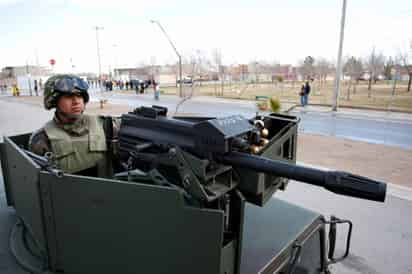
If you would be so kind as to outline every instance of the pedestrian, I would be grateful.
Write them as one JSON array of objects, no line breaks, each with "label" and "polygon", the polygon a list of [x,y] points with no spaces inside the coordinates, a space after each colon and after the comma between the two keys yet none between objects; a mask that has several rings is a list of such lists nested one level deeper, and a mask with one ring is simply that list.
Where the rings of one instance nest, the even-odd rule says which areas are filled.
[{"label": "pedestrian", "polygon": [[20,96],[20,91],[18,86],[16,85],[18,84],[13,84],[12,88],[12,92],[13,96]]},{"label": "pedestrian", "polygon": [[37,80],[34,80],[34,89],[36,96],[40,95],[38,93],[38,84]]},{"label": "pedestrian", "polygon": [[153,79],[152,85],[153,83],[154,93],[154,98],[155,100],[159,100],[160,91],[160,87],[158,82],[157,84]]},{"label": "pedestrian", "polygon": [[310,85],[308,80],[302,84],[300,94],[299,92],[301,104],[304,108],[308,103],[308,99],[311,89]]},{"label": "pedestrian", "polygon": [[138,96],[139,92],[139,80],[135,80],[134,85],[135,92]]},{"label": "pedestrian", "polygon": [[144,94],[145,90],[145,85],[144,81],[140,80],[140,93],[143,94]]},{"label": "pedestrian", "polygon": [[302,83],[301,88],[299,93],[301,106],[304,107],[305,105],[305,97],[304,99],[305,91],[305,83]]},{"label": "pedestrian", "polygon": [[43,85],[42,78],[40,78],[39,83],[39,89],[42,93]]}]

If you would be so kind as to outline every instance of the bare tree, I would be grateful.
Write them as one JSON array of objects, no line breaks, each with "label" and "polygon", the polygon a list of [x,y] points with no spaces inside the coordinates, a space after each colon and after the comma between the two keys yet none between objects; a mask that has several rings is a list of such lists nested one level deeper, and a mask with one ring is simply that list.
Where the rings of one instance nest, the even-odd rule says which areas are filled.
[{"label": "bare tree", "polygon": [[197,79],[199,82],[200,87],[202,85],[202,81],[204,80],[206,75],[210,68],[211,64],[211,63],[207,57],[205,52],[199,49],[195,51],[196,64],[196,68],[195,73],[197,75]]},{"label": "bare tree", "polygon": [[178,84],[179,72],[179,64],[178,62],[172,65],[170,65],[171,71],[174,75],[175,73],[175,87],[178,88]]},{"label": "bare tree", "polygon": [[223,96],[224,90],[224,69],[222,63],[222,54],[220,50],[218,49],[213,49],[212,52],[212,60],[215,70],[218,74],[221,82],[221,85],[220,96]]},{"label": "bare tree", "polygon": [[319,57],[316,62],[314,68],[316,75],[318,75],[320,87],[321,86],[325,85],[326,79],[331,70],[331,64],[327,59]]},{"label": "bare tree", "polygon": [[151,56],[150,59],[150,71],[151,77],[150,75],[151,80],[155,80],[156,77],[154,76],[157,74],[156,69],[156,58],[155,56]]},{"label": "bare tree", "polygon": [[366,62],[366,66],[370,75],[369,79],[368,88],[368,97],[371,97],[371,90],[372,82],[375,83],[378,79],[379,75],[383,74],[384,70],[385,58],[382,53],[377,54],[375,51],[375,48],[373,48],[371,53],[368,57]]},{"label": "bare tree", "polygon": [[304,79],[312,78],[314,75],[314,67],[315,59],[311,56],[307,56],[304,60],[300,62],[300,72],[302,75]]},{"label": "bare tree", "polygon": [[[191,80],[190,91],[187,95],[186,91],[183,92],[184,94],[183,98],[176,104],[175,113],[176,115],[181,105],[192,98],[195,91],[194,88],[194,80],[193,76],[194,76],[197,70],[197,56],[193,53],[188,56],[190,57],[183,57],[182,64],[183,64],[184,72],[191,77],[192,81]],[[184,83],[184,79],[180,79],[183,81],[178,84],[183,85]]]},{"label": "bare tree", "polygon": [[[356,91],[356,86],[358,82],[358,80],[362,74],[363,70],[362,61],[353,56],[349,58],[348,58],[344,65],[343,70],[344,73],[350,77],[349,83],[347,91],[347,100],[350,100],[350,90],[353,85],[353,93],[357,92]],[[352,82],[355,80],[355,83]]]},{"label": "bare tree", "polygon": [[384,72],[385,79],[392,80],[393,76],[392,74],[393,68],[394,70],[396,66],[395,61],[395,60],[399,58],[395,58],[389,57],[385,60],[384,67]]},{"label": "bare tree", "polygon": [[399,51],[398,56],[399,59],[404,70],[405,69],[407,71],[408,75],[408,84],[407,91],[410,92],[412,79],[412,41],[411,39],[410,44],[409,52],[405,50],[406,51]]},{"label": "bare tree", "polygon": [[251,61],[248,65],[248,69],[251,74],[254,75],[254,79],[252,80],[255,84],[255,87],[259,81],[260,69],[259,62],[256,60],[253,61]]}]

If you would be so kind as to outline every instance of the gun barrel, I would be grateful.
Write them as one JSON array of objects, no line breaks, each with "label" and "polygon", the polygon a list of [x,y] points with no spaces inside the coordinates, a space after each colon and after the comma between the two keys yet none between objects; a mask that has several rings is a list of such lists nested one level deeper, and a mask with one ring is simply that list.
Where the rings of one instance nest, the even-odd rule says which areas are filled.
[{"label": "gun barrel", "polygon": [[225,164],[231,165],[237,167],[246,168],[261,172],[291,179],[323,187],[335,193],[353,197],[383,202],[386,195],[386,184],[375,180],[345,172],[335,171],[326,171],[297,165],[275,160],[273,160],[258,156],[239,152],[232,152],[220,156],[218,160]]}]

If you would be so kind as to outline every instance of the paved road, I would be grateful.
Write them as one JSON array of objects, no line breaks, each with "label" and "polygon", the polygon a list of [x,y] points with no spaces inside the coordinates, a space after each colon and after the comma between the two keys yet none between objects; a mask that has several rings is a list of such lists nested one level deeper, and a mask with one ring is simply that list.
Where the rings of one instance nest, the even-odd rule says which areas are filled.
[{"label": "paved road", "polygon": [[194,113],[208,115],[212,115],[218,117],[242,113],[246,117],[252,117],[256,112],[256,104],[252,101],[240,100],[222,99],[200,96],[193,97],[190,99],[184,101],[180,98],[176,96],[166,95],[161,95],[159,100],[154,100],[153,95],[152,94],[136,95],[130,94],[105,92],[101,93],[96,91],[91,93],[91,100],[98,100],[103,97],[108,99],[110,103],[128,105],[132,107],[137,107],[143,105],[150,106],[155,104],[167,107],[170,113],[174,114],[176,111],[176,107],[181,102],[182,102],[178,108],[178,113]]},{"label": "paved road", "polygon": [[290,113],[301,117],[300,130],[308,133],[312,133],[326,135],[341,137],[374,143],[397,146],[404,148],[412,149],[412,120],[402,118],[392,117],[388,114],[383,113],[381,116],[362,116],[344,113],[336,113],[328,111],[305,111],[301,109],[291,111]]}]

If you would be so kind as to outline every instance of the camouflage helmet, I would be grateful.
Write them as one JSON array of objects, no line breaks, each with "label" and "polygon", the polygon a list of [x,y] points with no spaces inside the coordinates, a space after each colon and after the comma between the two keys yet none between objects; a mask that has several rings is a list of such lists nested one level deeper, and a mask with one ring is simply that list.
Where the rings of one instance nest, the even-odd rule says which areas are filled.
[{"label": "camouflage helmet", "polygon": [[89,100],[89,95],[87,91],[89,87],[87,83],[81,78],[77,76],[68,74],[59,74],[50,77],[46,82],[44,86],[44,107],[49,110],[57,106],[57,102],[60,96],[64,95],[77,94],[75,93],[82,95],[85,105]]}]

